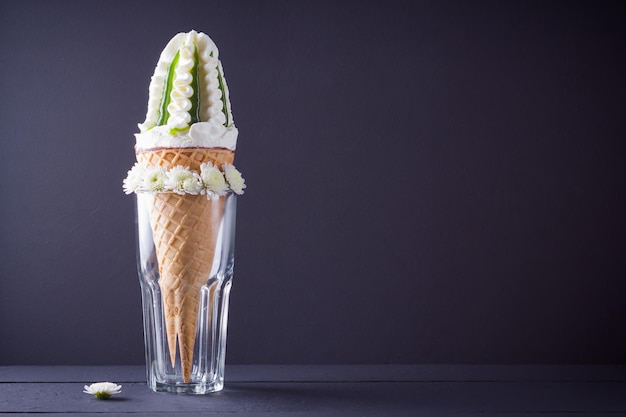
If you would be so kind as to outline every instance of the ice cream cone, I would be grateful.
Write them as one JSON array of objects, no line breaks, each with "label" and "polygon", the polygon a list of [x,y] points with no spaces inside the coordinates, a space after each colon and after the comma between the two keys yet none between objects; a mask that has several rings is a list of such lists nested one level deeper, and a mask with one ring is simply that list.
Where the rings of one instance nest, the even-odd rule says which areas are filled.
[{"label": "ice cream cone", "polygon": [[[246,185],[241,173],[232,165],[237,144],[238,130],[234,122],[228,87],[216,44],[205,33],[192,31],[175,34],[162,51],[150,80],[146,117],[135,136],[135,151],[137,160],[122,183],[125,194],[137,193],[140,280],[144,298],[144,333],[146,337],[146,360],[149,365],[148,384],[156,391],[202,393],[222,390],[224,374],[225,335],[229,288],[232,277],[235,195],[241,195]],[[211,271],[219,276],[219,286],[209,282]],[[152,270],[155,256],[158,264],[158,274],[146,272]],[[213,264],[215,258],[224,261]],[[218,233],[223,234],[218,243]]]},{"label": "ice cream cone", "polygon": [[[168,193],[156,193],[151,210],[150,219],[160,275],[159,284],[162,294],[170,358],[173,367],[176,360],[176,346],[179,350],[184,383],[189,383],[192,366],[201,291],[202,285],[206,284],[212,267],[217,237],[224,210],[225,197],[216,197],[209,199],[204,195],[199,195]],[[218,148],[157,148],[137,152],[137,161],[147,166],[159,166],[168,169],[177,165],[199,171],[201,163],[212,162],[216,167],[234,161],[234,152],[226,149]]]}]

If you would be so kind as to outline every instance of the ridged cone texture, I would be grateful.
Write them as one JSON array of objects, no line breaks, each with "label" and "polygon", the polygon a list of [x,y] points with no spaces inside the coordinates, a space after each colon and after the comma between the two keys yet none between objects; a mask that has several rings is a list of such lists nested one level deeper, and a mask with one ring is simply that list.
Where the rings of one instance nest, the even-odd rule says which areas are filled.
[{"label": "ridged cone texture", "polygon": [[[225,197],[210,199],[203,195],[197,195],[169,193],[156,193],[151,209],[150,218],[160,276],[159,280],[165,312],[166,329],[171,363],[175,367],[177,342],[180,354],[183,382],[189,383],[191,374],[201,292],[202,286],[207,283],[214,257],[217,237],[224,210]],[[226,149],[218,148],[158,148],[137,152],[137,161],[145,165],[163,167],[167,169],[177,165],[199,171],[201,163],[212,162],[216,167],[226,163],[233,164],[234,152]]]}]

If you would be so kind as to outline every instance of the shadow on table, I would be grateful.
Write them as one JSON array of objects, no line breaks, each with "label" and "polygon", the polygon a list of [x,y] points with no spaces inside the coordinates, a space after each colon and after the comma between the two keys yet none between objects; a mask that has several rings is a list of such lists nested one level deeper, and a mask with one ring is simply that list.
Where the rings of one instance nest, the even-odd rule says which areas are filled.
[{"label": "shadow on table", "polygon": [[323,409],[366,410],[378,409],[390,411],[390,407],[399,411],[415,408],[420,402],[414,385],[403,383],[374,384],[354,383],[270,383],[266,384],[252,383],[230,383],[222,393],[223,397],[232,400],[240,400],[248,402],[257,410],[261,409],[274,410],[304,410],[311,411]]}]

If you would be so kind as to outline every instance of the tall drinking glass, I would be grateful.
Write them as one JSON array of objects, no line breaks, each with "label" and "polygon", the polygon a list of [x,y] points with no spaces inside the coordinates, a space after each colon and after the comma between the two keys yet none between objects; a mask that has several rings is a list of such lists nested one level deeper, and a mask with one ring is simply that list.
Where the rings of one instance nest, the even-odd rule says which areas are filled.
[{"label": "tall drinking glass", "polygon": [[185,195],[185,201],[206,206],[201,210],[186,210],[180,208],[183,197],[165,194],[137,193],[136,205],[137,251],[138,268],[142,297],[145,349],[148,385],[153,391],[178,393],[203,394],[223,390],[229,296],[233,276],[236,208],[237,196],[233,193],[208,199],[203,195]]}]

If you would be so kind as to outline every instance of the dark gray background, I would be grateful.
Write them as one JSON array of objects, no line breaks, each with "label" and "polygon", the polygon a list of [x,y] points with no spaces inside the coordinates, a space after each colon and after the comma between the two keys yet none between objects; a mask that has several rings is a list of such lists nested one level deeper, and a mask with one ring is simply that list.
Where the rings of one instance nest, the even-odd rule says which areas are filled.
[{"label": "dark gray background", "polygon": [[621,363],[626,359],[625,87],[624,13],[617,2],[384,1],[374,2],[285,1],[146,1],[112,2],[0,0],[0,343],[0,364],[139,364],[144,361],[140,298],[135,262],[133,198],[122,194],[121,182],[133,162],[135,124],[144,120],[149,79],[162,48],[175,33],[192,29],[208,33],[218,45],[230,89],[235,121],[240,131],[236,163],[248,181],[247,193],[239,201],[235,284],[232,292],[227,361],[237,363]]}]

